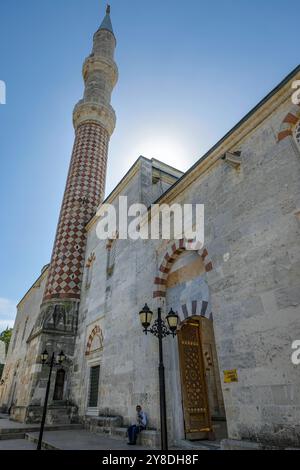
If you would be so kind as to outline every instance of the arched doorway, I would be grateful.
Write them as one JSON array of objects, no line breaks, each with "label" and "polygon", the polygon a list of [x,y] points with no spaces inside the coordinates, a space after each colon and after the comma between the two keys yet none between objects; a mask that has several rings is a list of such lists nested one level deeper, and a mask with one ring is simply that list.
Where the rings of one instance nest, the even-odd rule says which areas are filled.
[{"label": "arched doorway", "polygon": [[190,440],[209,439],[213,439],[226,436],[226,430],[225,419],[225,412],[220,380],[217,356],[212,321],[204,317],[197,316],[193,316],[182,322],[178,334],[178,344],[179,356],[183,415],[184,421],[184,428],[185,438]]},{"label": "arched doorway", "polygon": [[214,333],[211,296],[209,286],[209,272],[214,269],[206,248],[200,251],[186,249],[186,243],[180,240],[169,245],[160,265],[157,276],[154,281],[154,286],[153,298],[159,298],[159,302],[167,312],[172,308],[177,312],[181,320],[178,337],[178,344],[174,343],[169,345],[169,357],[166,362],[170,372],[167,379],[171,399],[169,407],[169,412],[172,417],[170,427],[174,441],[184,438],[189,440],[208,439],[219,439],[227,437],[227,431],[225,413]]}]

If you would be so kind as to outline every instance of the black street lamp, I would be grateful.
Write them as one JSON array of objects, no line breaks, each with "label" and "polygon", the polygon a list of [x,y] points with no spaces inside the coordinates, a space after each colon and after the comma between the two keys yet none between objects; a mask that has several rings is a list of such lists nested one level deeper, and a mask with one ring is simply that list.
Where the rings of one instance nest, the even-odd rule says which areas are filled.
[{"label": "black street lamp", "polygon": [[160,413],[161,435],[161,450],[168,450],[167,426],[166,413],[165,381],[163,357],[163,350],[162,339],[171,334],[175,337],[180,316],[171,309],[166,318],[168,326],[167,328],[165,321],[161,317],[161,309],[159,306],[157,318],[151,328],[150,327],[153,314],[146,303],[144,307],[139,313],[141,323],[145,334],[149,332],[158,338],[159,342],[159,365],[158,369],[159,373],[159,382],[160,404]]},{"label": "black street lamp", "polygon": [[[49,365],[49,373],[46,391],[43,409],[43,413],[42,418],[39,434],[39,437],[37,446],[37,450],[41,450],[42,441],[46,417],[48,400],[51,380],[52,370],[55,363],[55,356],[53,351],[50,362],[48,364],[47,362],[49,356],[47,350],[45,350],[41,355],[41,361],[43,365],[47,364]],[[57,365],[61,365],[64,361],[66,357],[62,350],[57,356]]]}]

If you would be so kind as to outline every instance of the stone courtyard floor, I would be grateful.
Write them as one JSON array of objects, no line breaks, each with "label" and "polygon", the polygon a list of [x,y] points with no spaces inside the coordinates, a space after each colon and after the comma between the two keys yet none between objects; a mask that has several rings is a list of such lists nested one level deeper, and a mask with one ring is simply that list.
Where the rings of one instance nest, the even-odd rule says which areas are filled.
[{"label": "stone courtyard floor", "polygon": [[[127,439],[113,438],[106,435],[90,432],[77,425],[56,425],[46,427],[43,436],[43,448],[51,450],[125,450],[129,451],[134,450],[151,450],[150,448],[141,445],[131,446],[127,446]],[[31,425],[15,422],[8,419],[7,415],[0,415],[0,450],[35,450],[37,445],[39,424]],[[192,447],[202,450],[211,450],[212,443],[208,443],[208,447],[202,442]],[[171,447],[170,450],[181,450],[191,448],[190,446],[183,445],[182,447]]]},{"label": "stone courtyard floor", "polygon": [[[139,446],[131,447],[121,440],[113,439],[86,431],[82,430],[76,430],[72,431],[57,431],[45,432],[43,438],[43,445],[48,449],[71,450],[128,450],[132,449],[139,450],[147,450],[146,447]],[[0,450],[32,450],[36,449],[36,442],[32,442],[32,440],[36,441],[38,437],[38,433],[28,433],[28,439],[18,439],[0,440]]]},{"label": "stone courtyard floor", "polygon": [[0,440],[0,451],[5,450],[35,450],[37,445],[24,439],[18,439],[12,440],[14,439],[11,439],[7,440]]},{"label": "stone courtyard floor", "polygon": [[[92,433],[81,428],[81,426],[75,425],[68,426],[59,425],[55,426],[46,426],[43,436],[43,447],[49,449],[72,450],[129,450],[133,448],[137,450],[146,450],[147,448],[140,445],[132,446],[127,445],[126,440],[111,438],[104,435]],[[36,449],[38,436],[39,424],[29,425],[9,420],[7,415],[0,414],[0,450],[32,450]]]},{"label": "stone courtyard floor", "polygon": [[[136,450],[147,450],[147,447],[137,446],[128,446],[126,442],[121,440],[99,435],[83,430],[71,430],[67,431],[52,431],[44,433],[43,440],[44,446],[50,449],[73,450],[129,450],[133,448]],[[28,439],[37,441],[38,433],[28,433]],[[1,440],[0,442],[0,450],[1,448]]]}]

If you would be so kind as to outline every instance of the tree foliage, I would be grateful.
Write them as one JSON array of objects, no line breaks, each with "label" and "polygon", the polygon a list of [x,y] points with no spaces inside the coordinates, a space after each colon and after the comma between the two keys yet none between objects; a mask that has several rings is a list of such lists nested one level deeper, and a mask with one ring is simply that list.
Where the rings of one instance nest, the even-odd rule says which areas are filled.
[{"label": "tree foliage", "polygon": [[0,333],[0,340],[4,342],[6,346],[6,353],[8,349],[8,348],[11,338],[13,329],[11,328],[5,328],[7,329],[1,332],[3,333]]}]

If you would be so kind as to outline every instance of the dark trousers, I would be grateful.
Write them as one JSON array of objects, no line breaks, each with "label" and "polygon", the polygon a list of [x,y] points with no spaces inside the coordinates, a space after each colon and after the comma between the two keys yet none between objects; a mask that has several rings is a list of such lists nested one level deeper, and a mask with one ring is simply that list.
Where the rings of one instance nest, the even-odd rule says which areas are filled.
[{"label": "dark trousers", "polygon": [[145,429],[143,426],[131,425],[128,429],[128,438],[130,443],[136,444],[136,440],[138,435],[141,431]]}]

